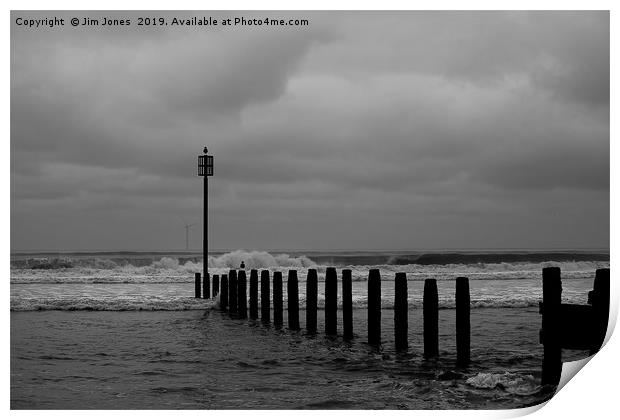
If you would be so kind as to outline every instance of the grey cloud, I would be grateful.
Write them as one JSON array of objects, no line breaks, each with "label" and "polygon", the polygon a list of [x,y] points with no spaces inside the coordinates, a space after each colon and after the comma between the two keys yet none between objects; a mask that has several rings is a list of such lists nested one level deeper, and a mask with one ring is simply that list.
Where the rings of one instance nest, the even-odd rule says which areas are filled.
[{"label": "grey cloud", "polygon": [[[334,246],[353,247],[365,238],[359,231],[372,223],[378,247],[456,246],[463,235],[475,236],[471,246],[497,246],[507,234],[526,244],[527,226],[550,225],[539,232],[573,227],[583,234],[586,245],[608,241],[609,137],[609,14],[605,12],[335,12],[327,13],[303,12],[312,24],[306,29],[262,28],[232,30],[88,31],[84,29],[36,32],[11,27],[11,184],[12,238],[20,247],[31,247],[35,227],[50,236],[47,243],[86,244],[66,230],[84,228],[89,213],[117,227],[106,233],[105,246],[117,247],[113,232],[133,231],[130,243],[140,247],[141,235],[165,249],[170,231],[163,227],[178,214],[200,217],[201,181],[196,175],[196,156],[206,143],[215,157],[215,175],[211,181],[214,241],[221,247],[304,247],[329,239]],[[267,234],[272,241],[265,245],[248,238]],[[530,242],[542,244],[547,239],[531,231]],[[598,218],[598,225],[584,221],[579,212]],[[560,243],[573,243],[578,235],[566,233]],[[577,202],[571,209],[558,210],[560,205]],[[516,221],[513,228],[501,226],[505,220]],[[559,218],[548,220],[550,208]]]},{"label": "grey cloud", "polygon": [[[325,39],[327,35],[314,29],[283,37],[271,32],[259,34],[249,31],[239,31],[223,37],[220,33],[174,35],[169,38],[158,37],[158,43],[146,40],[139,44],[132,43],[126,46],[123,38],[117,38],[117,44],[110,45],[109,40],[92,44],[52,42],[52,46],[30,56],[24,51],[17,52],[13,62],[12,105],[13,146],[17,149],[51,153],[57,159],[112,167],[149,166],[140,156],[144,149],[142,142],[150,142],[152,150],[159,149],[162,161],[168,161],[167,153],[173,154],[179,134],[196,138],[209,134],[204,125],[218,120],[218,115],[225,114],[227,119],[238,121],[236,114],[249,105],[277,99],[283,92],[288,78],[299,60],[313,43]],[[187,132],[190,125],[195,125],[195,132]],[[190,116],[201,122],[192,122]]]},{"label": "grey cloud", "polygon": [[[338,73],[351,77],[356,74],[382,73],[413,73],[437,75],[467,83],[498,86],[515,77],[527,78],[538,88],[546,89],[553,95],[580,102],[604,104],[609,100],[609,54],[600,54],[609,49],[609,12],[588,13],[563,11],[545,12],[501,12],[497,11],[477,12],[441,12],[429,11],[406,14],[393,12],[348,14],[343,19],[343,41],[316,51],[316,59],[308,65],[317,72]],[[379,37],[368,27],[379,27],[384,35]],[[386,38],[390,40],[389,46],[384,44]]]},{"label": "grey cloud", "polygon": [[567,188],[609,190],[609,150],[604,148],[594,149],[584,144],[577,147],[564,147],[560,149],[538,150],[525,149],[510,156],[489,156],[488,163],[471,168],[474,177],[497,186],[510,189],[529,188],[546,190],[554,188]]}]

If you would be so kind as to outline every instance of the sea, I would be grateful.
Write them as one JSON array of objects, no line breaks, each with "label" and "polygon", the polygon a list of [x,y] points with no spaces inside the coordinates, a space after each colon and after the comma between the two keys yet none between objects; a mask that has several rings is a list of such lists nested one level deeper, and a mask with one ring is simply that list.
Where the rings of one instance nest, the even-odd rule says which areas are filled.
[{"label": "sea", "polygon": [[[220,309],[218,299],[194,298],[194,273],[202,271],[202,253],[189,251],[141,252],[12,252],[10,273],[11,343],[11,409],[508,409],[532,406],[548,400],[554,393],[553,387],[540,385],[542,350],[539,340],[541,318],[537,307],[542,297],[542,268],[552,266],[561,267],[564,303],[585,304],[597,268],[609,268],[609,250],[302,251],[277,251],[221,250],[208,255],[209,274],[227,274],[230,269],[266,270],[283,272],[286,313],[286,280],[289,270],[296,270],[299,279],[301,332],[288,330],[286,320],[281,328],[256,320],[240,319]],[[342,339],[342,313],[338,314],[339,336],[324,336],[324,279],[327,266],[353,271],[354,338]],[[456,366],[454,293],[456,277],[469,277],[471,301],[471,364],[464,369]],[[439,358],[430,360],[423,358],[422,289],[426,278],[437,279],[439,298]],[[367,345],[367,271],[379,268],[382,281],[382,342],[379,348]],[[407,274],[409,299],[409,350],[397,351],[394,345],[394,276],[401,271]],[[319,280],[319,334],[305,332],[305,279],[309,268],[317,268]],[[563,351],[563,361],[588,357],[587,351]],[[341,286],[339,282],[339,309],[341,304]]]}]

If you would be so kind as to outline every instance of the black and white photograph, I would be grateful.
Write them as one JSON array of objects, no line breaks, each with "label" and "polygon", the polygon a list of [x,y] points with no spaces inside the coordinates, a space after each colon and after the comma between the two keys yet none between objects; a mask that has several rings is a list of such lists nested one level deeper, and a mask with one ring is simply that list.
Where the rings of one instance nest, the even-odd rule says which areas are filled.
[{"label": "black and white photograph", "polygon": [[563,363],[595,357],[605,342],[610,315],[610,11],[582,10],[10,10],[10,19],[10,316],[10,410],[510,410],[537,406],[550,400],[559,388]]}]

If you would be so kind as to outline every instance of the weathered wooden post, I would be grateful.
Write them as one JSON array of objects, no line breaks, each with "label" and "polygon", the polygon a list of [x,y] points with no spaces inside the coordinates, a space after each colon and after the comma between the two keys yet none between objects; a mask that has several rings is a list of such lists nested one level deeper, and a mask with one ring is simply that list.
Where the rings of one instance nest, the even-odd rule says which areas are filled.
[{"label": "weathered wooden post", "polygon": [[220,276],[216,274],[214,275],[213,276],[213,292],[212,296],[215,298],[220,292],[219,293],[220,283]]},{"label": "weathered wooden post", "polygon": [[343,322],[343,336],[345,339],[349,339],[353,338],[353,325],[352,292],[352,277],[350,269],[344,269],[342,272],[342,288]]},{"label": "weathered wooden post", "polygon": [[317,311],[318,289],[318,278],[316,269],[309,269],[307,274],[306,289],[306,329],[308,333],[314,334],[317,330]]},{"label": "weathered wooden post", "polygon": [[335,267],[329,267],[326,269],[325,286],[325,335],[337,335],[337,275]]},{"label": "weathered wooden post", "polygon": [[222,274],[221,279],[221,289],[220,304],[220,308],[221,310],[225,310],[227,309],[229,304],[228,299],[228,293],[229,289],[228,282],[228,275],[226,274]]},{"label": "weathered wooden post", "polygon": [[458,277],[456,280],[456,291],[455,295],[456,311],[456,337],[457,359],[457,365],[462,366],[467,366],[470,361],[470,302],[469,279],[465,277]]},{"label": "weathered wooden post", "polygon": [[270,274],[268,270],[262,270],[261,273],[261,317],[262,321],[267,323],[270,322]]},{"label": "weathered wooden post", "polygon": [[299,319],[299,306],[298,285],[297,270],[289,270],[288,277],[287,287],[288,309],[288,325],[290,330],[300,330]]},{"label": "weathered wooden post", "polygon": [[250,319],[258,319],[258,272],[256,269],[252,269],[250,273],[250,309],[249,307],[250,316],[249,314]]},{"label": "weathered wooden post", "polygon": [[195,273],[195,298],[200,298],[201,296],[201,273]]},{"label": "weathered wooden post", "polygon": [[542,270],[543,280],[543,300],[541,308],[542,316],[542,321],[541,340],[544,346],[543,353],[542,380],[542,385],[557,385],[560,379],[562,366],[561,355],[561,346],[559,334],[560,324],[559,326],[560,318],[559,316],[561,304],[562,285],[561,280],[561,272],[559,267],[547,267]]},{"label": "weathered wooden post", "polygon": [[241,318],[247,318],[247,285],[246,274],[245,270],[239,270],[237,276],[237,286],[238,290],[237,292],[238,300],[237,309],[238,313]]},{"label": "weathered wooden post", "polygon": [[229,284],[229,295],[228,293],[229,312],[232,314],[236,314],[238,310],[238,303],[237,292],[238,288],[237,281],[237,274],[236,270],[229,270],[228,278]]},{"label": "weathered wooden post", "polygon": [[436,279],[426,279],[424,286],[423,304],[424,346],[424,358],[436,358],[439,354],[438,331],[438,293]]},{"label": "weathered wooden post", "polygon": [[210,275],[211,274],[207,273],[204,278],[203,285],[203,297],[204,299],[208,299],[211,297],[210,294]]},{"label": "weathered wooden post", "polygon": [[408,286],[406,273],[396,273],[395,278],[395,289],[394,314],[395,346],[396,350],[406,350],[408,347]]},{"label": "weathered wooden post", "polygon": [[606,335],[608,324],[610,304],[610,269],[597,269],[594,282],[593,289],[588,296],[588,303],[592,304],[594,325],[593,332],[593,344],[590,350],[591,355],[599,351],[603,344]]},{"label": "weathered wooden post", "polygon": [[377,269],[372,269],[369,271],[368,284],[368,344],[374,346],[380,346],[381,342],[381,280],[380,271]]},{"label": "weathered wooden post", "polygon": [[273,272],[273,295],[274,317],[274,326],[281,327],[283,323],[283,304],[282,281],[282,272]]}]

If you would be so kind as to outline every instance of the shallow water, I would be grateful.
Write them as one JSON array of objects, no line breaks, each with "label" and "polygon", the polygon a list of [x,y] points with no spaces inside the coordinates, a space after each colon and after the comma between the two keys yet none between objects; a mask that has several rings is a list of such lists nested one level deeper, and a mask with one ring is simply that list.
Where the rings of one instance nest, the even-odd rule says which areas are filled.
[{"label": "shallow water", "polygon": [[[379,352],[365,344],[365,311],[356,309],[354,316],[355,337],[351,342],[326,338],[322,333],[310,338],[302,332],[293,332],[264,325],[259,321],[234,319],[218,310],[162,311],[52,311],[11,313],[11,409],[60,408],[64,409],[267,408],[399,408],[420,409],[443,408],[514,408],[536,404],[549,397],[551,390],[539,388],[542,347],[537,343],[540,318],[535,308],[481,308],[472,310],[472,364],[466,371],[455,368],[454,310],[440,310],[440,359],[434,363],[422,359],[422,315],[420,310],[410,310],[409,351],[396,353],[393,342],[393,311],[382,311],[383,345]],[[299,317],[303,328],[305,318],[303,312]],[[319,318],[319,331],[323,330],[323,321]],[[573,352],[572,358],[586,355]]]}]

